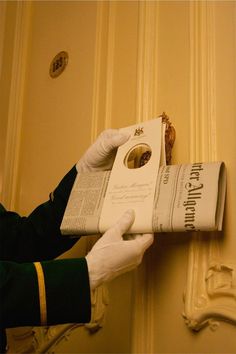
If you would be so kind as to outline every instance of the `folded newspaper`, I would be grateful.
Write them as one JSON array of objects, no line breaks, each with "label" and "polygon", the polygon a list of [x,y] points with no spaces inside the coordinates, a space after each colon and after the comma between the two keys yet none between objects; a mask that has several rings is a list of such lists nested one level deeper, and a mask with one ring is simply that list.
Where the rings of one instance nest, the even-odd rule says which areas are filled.
[{"label": "folded newspaper", "polygon": [[116,222],[126,209],[134,209],[136,218],[128,233],[195,231],[213,231],[222,229],[226,189],[226,171],[224,162],[197,163],[174,165],[162,165],[165,161],[163,149],[163,132],[165,128],[159,118],[143,123],[141,127],[137,125],[122,129],[129,129],[131,134],[129,140],[119,148],[111,171],[89,172],[78,174],[71,192],[62,222],[61,227],[62,234],[74,237],[81,235],[103,233]]}]

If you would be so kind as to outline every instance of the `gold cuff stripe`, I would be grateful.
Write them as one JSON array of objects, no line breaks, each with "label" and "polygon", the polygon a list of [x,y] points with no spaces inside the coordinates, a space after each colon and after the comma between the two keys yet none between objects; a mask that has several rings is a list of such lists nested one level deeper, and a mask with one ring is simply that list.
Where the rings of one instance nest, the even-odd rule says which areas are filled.
[{"label": "gold cuff stripe", "polygon": [[45,286],[44,275],[42,266],[40,262],[34,262],[34,265],[36,270],[38,281],[39,294],[40,312],[41,325],[46,326],[47,324],[47,314],[46,295]]}]

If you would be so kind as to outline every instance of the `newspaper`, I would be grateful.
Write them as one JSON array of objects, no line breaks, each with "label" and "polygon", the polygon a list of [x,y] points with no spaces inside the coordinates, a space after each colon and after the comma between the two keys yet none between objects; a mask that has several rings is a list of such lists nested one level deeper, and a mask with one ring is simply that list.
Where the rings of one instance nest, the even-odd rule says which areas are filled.
[{"label": "newspaper", "polygon": [[213,162],[209,163],[199,163],[164,166],[160,168],[157,181],[156,192],[153,209],[153,231],[158,232],[196,231],[221,231],[222,227],[226,190],[226,175],[225,164],[222,162]]},{"label": "newspaper", "polygon": [[[140,182],[133,186],[127,185],[122,188],[118,189],[116,196],[113,200],[114,207],[118,205],[120,215],[129,208],[131,199],[135,213],[141,215],[141,219],[137,224],[135,221],[128,233],[153,232],[213,231],[218,231],[222,230],[223,217],[226,191],[226,171],[224,162],[211,162],[207,163],[200,163],[160,166],[155,185],[155,193],[153,203],[151,207],[152,211],[152,227],[148,221],[149,217],[145,208],[143,208],[145,196],[148,192],[148,184]],[[102,233],[115,222],[107,214],[107,220],[102,211],[106,199],[111,171],[103,172],[92,172],[78,174],[70,196],[61,227],[61,231],[63,235],[81,235]]]},{"label": "newspaper", "polygon": [[226,177],[224,162],[198,163],[166,166],[167,157],[166,153],[168,142],[168,121],[162,117],[119,129],[122,132],[129,133],[130,137],[124,144],[119,147],[111,171],[93,172],[78,174],[71,192],[61,226],[62,235],[79,235],[103,233],[117,221],[125,210],[131,209],[135,210],[135,220],[128,233],[188,231],[200,231],[221,230],[222,225],[226,187]]}]

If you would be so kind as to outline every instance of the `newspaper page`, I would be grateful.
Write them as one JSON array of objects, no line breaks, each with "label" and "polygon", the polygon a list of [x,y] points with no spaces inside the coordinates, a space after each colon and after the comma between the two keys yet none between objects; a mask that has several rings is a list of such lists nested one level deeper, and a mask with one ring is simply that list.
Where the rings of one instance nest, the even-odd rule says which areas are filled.
[{"label": "newspaper page", "polygon": [[[212,231],[218,231],[222,230],[224,208],[226,191],[226,170],[223,162],[212,162],[208,163],[199,163],[175,165],[161,166],[157,177],[154,200],[151,206],[151,211],[152,227],[146,217],[145,204],[140,194],[138,184],[135,188],[136,200],[133,205],[140,208],[140,223],[142,223],[141,230],[137,227],[129,230],[129,233],[152,232],[159,233],[157,232]],[[78,175],[68,203],[61,227],[62,234],[69,235],[78,235],[93,234],[104,232],[100,227],[100,219],[109,182],[110,172],[107,171],[103,172],[95,172]],[[120,216],[127,208],[126,203],[120,203]],[[114,223],[107,217],[107,229]]]},{"label": "newspaper page", "polygon": [[73,235],[96,234],[100,233],[99,226],[100,217],[102,208],[111,171],[93,172],[87,172],[78,174],[75,181],[69,198],[61,226],[61,231],[63,235]]},{"label": "newspaper page", "polygon": [[222,227],[226,188],[226,174],[224,162],[213,162],[211,163],[198,163],[166,166],[162,166],[159,171],[156,187],[156,192],[153,210],[153,231],[158,232],[197,231],[211,231],[216,230],[220,231]]}]

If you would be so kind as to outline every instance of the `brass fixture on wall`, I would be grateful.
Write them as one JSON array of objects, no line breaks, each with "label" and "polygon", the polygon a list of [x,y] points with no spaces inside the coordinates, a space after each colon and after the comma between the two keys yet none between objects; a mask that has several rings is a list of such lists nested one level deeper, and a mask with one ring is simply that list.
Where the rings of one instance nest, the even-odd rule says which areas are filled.
[{"label": "brass fixture on wall", "polygon": [[60,51],[52,60],[50,66],[49,73],[52,78],[55,78],[62,74],[62,73],[65,69],[68,63],[68,59],[69,57],[67,52],[65,51]]}]

